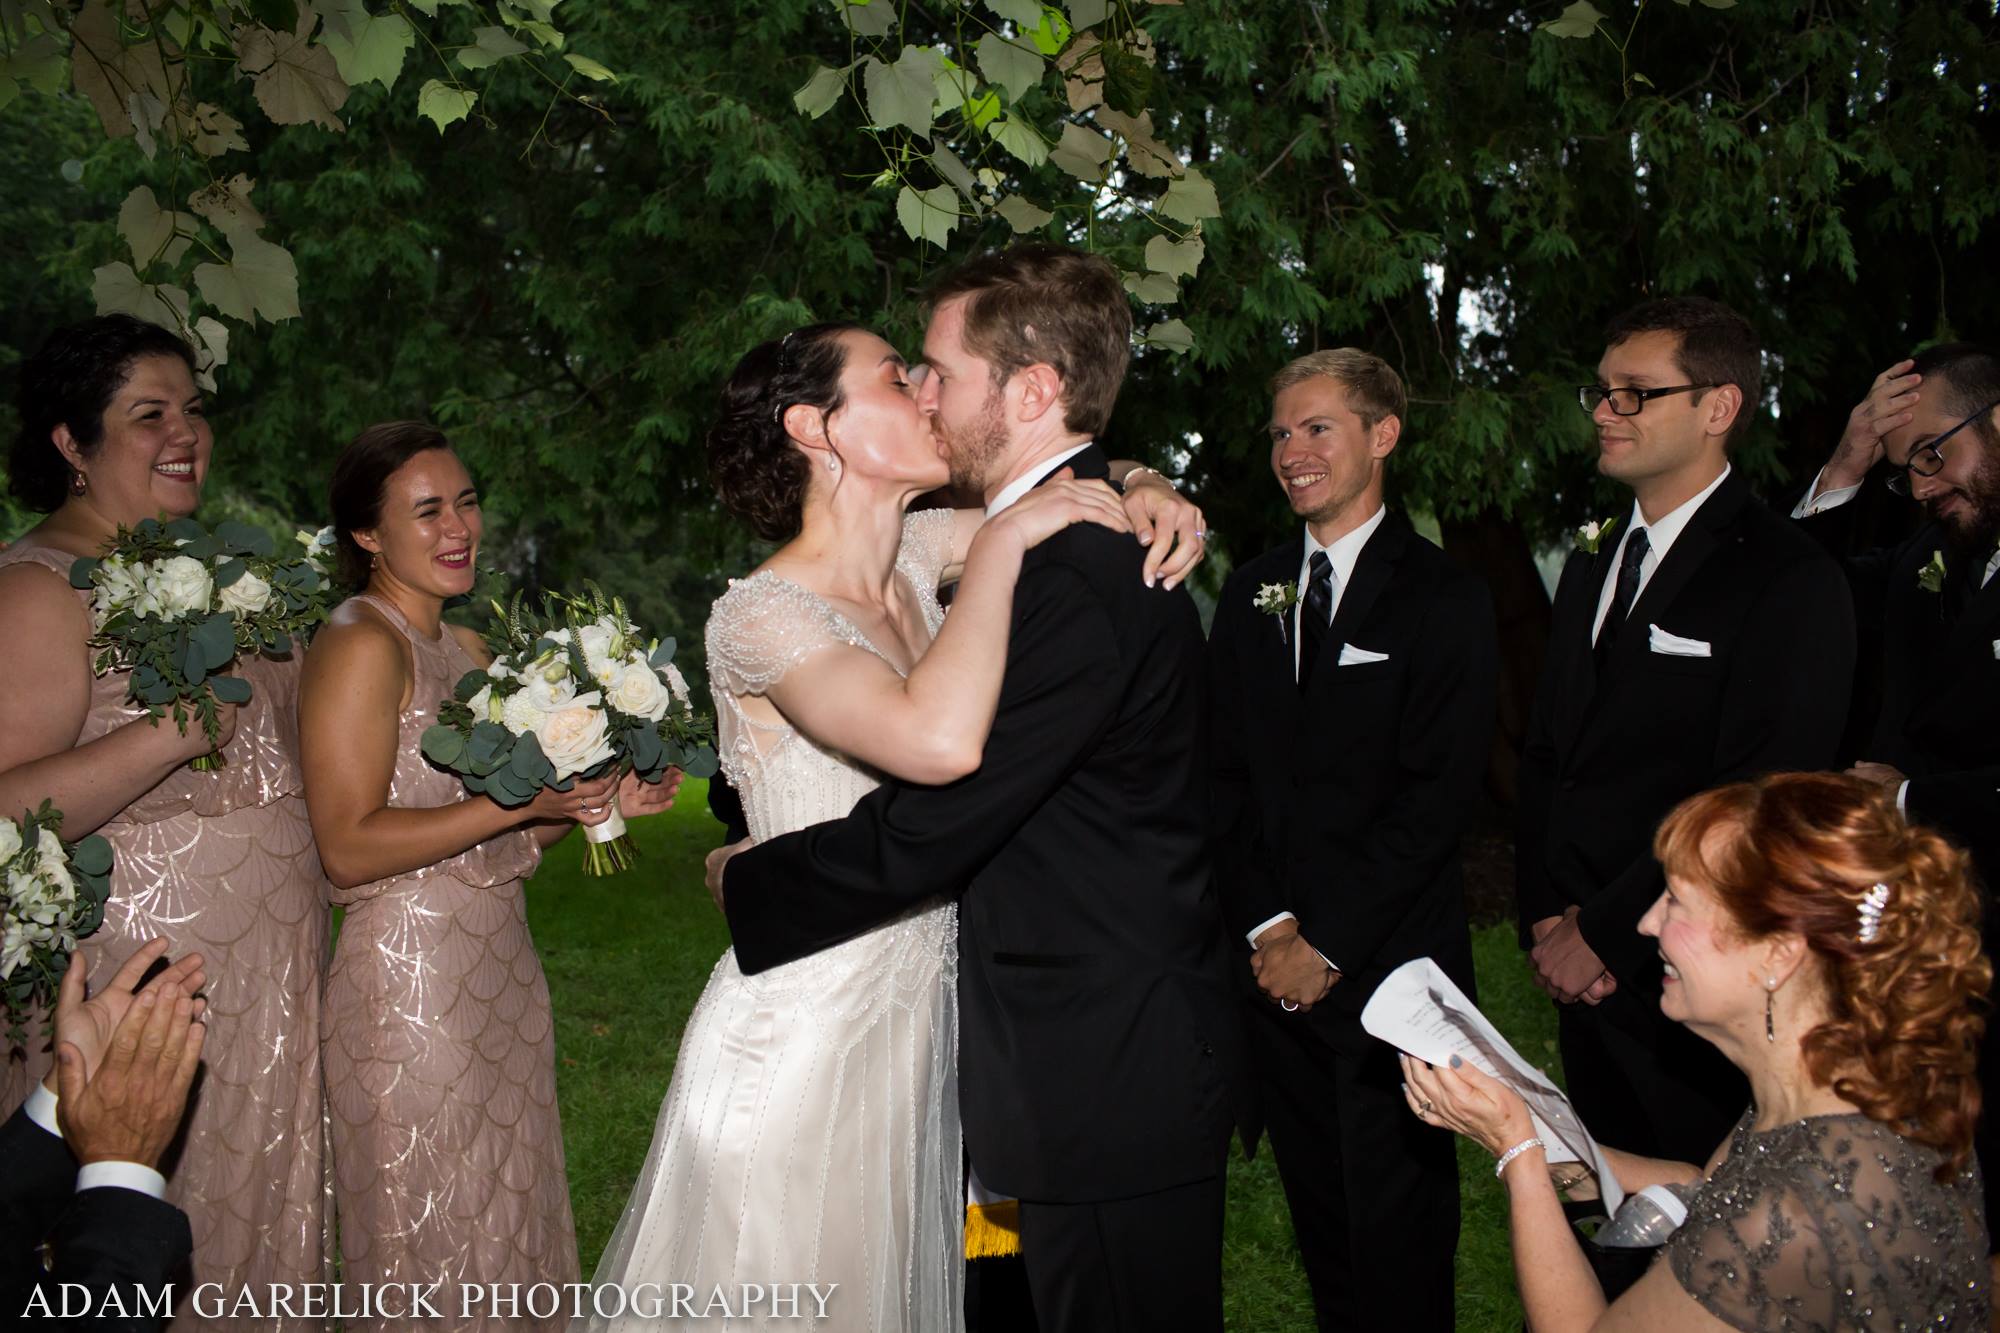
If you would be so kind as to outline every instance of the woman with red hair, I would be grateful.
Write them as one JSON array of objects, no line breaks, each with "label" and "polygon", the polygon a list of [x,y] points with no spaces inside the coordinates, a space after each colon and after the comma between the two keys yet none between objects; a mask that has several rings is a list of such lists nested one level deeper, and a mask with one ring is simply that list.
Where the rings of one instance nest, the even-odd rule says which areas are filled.
[{"label": "woman with red hair", "polygon": [[1705,792],[1684,802],[1664,821],[1654,844],[1669,885],[1639,927],[1657,940],[1666,971],[1661,1010],[1715,1045],[1747,1075],[1753,1104],[1704,1167],[1605,1152],[1626,1193],[1663,1185],[1685,1202],[1687,1216],[1646,1276],[1609,1306],[1569,1225],[1526,1106],[1512,1091],[1466,1064],[1436,1068],[1404,1058],[1410,1109],[1422,1119],[1469,1136],[1494,1154],[1507,1189],[1515,1268],[1528,1324],[1539,1333],[1592,1329],[1985,1329],[1989,1305],[1986,1228],[1971,1140],[1981,1098],[1974,1065],[1992,967],[1980,950],[1979,901],[1962,852],[1898,816],[1892,796],[1853,778],[1787,773]]}]

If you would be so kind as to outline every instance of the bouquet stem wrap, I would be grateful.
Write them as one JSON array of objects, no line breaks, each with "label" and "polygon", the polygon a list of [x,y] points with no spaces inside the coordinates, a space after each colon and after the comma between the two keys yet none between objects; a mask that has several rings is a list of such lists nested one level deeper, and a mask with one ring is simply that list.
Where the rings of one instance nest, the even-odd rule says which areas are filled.
[{"label": "bouquet stem wrap", "polygon": [[595,877],[615,874],[627,868],[640,858],[614,795],[608,818],[599,824],[582,826],[586,843],[584,859],[585,874]]}]

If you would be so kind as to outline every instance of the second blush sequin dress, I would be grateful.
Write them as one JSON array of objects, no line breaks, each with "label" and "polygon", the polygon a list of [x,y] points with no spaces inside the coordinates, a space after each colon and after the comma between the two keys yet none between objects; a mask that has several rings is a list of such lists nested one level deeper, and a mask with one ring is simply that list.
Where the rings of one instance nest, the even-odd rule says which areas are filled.
[{"label": "second blush sequin dress", "polygon": [[[540,860],[532,832],[517,828],[423,870],[333,893],[345,912],[328,978],[323,1021],[323,1054],[330,1106],[343,1283],[442,1284],[434,1300],[442,1319],[347,1320],[349,1333],[369,1329],[530,1329],[545,1326],[534,1318],[493,1318],[491,1300],[457,1288],[576,1282],[578,1265],[557,1102],[550,998],[526,919],[523,884]],[[464,798],[460,780],[423,759],[419,738],[462,675],[476,665],[449,631],[428,640],[385,600],[362,596],[408,639],[416,672],[410,708],[402,715],[389,803],[402,808],[440,807]]]}]

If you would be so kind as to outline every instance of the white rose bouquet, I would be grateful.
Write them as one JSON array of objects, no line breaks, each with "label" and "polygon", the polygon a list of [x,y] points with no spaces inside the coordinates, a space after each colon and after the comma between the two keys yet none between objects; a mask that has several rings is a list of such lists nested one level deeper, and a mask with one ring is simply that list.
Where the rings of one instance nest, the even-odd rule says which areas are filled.
[{"label": "white rose bouquet", "polygon": [[[224,672],[242,652],[281,654],[325,619],[332,590],[320,563],[319,537],[300,534],[306,550],[297,557],[280,558],[268,533],[240,523],[224,522],[212,533],[189,518],[163,525],[150,519],[120,532],[102,557],[78,559],[69,572],[72,586],[92,592],[94,670],[99,677],[113,670],[130,671],[129,699],[157,720],[170,713],[184,735],[191,717],[199,719],[212,745],[219,737],[216,703],[242,704],[250,699],[250,683]],[[223,764],[215,751],[191,761],[193,769],[214,770]]]},{"label": "white rose bouquet", "polygon": [[6,1010],[9,1043],[17,1047],[25,1043],[25,1016],[38,1007],[49,1010],[79,938],[94,932],[102,922],[113,853],[106,839],[93,834],[72,845],[60,840],[62,816],[46,799],[36,811],[25,813],[20,821],[0,820],[0,1003]]},{"label": "white rose bouquet", "polygon": [[[649,640],[632,624],[621,601],[588,584],[583,598],[549,593],[539,614],[525,610],[518,594],[511,607],[495,602],[496,626],[486,639],[495,656],[489,668],[466,673],[421,739],[423,753],[434,765],[460,775],[468,788],[510,808],[528,803],[545,785],[566,791],[577,777],[595,778],[614,768],[657,784],[672,766],[693,777],[708,777],[718,770],[712,719],[695,712],[685,679],[672,663],[675,642]],[[585,872],[603,876],[623,869],[636,860],[636,851],[616,806],[607,822],[586,828]]]}]

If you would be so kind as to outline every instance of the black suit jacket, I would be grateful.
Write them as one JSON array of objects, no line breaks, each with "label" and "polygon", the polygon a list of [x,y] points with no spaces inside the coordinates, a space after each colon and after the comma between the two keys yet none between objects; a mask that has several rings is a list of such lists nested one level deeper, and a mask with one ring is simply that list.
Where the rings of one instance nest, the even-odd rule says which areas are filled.
[{"label": "black suit jacket", "polygon": [[[1140,576],[1144,551],[1128,536],[1083,523],[1055,535],[1027,553],[1016,589],[1004,685],[980,770],[946,788],[887,782],[842,819],[783,836],[738,855],[726,868],[725,903],[740,966],[753,973],[836,945],[935,895],[960,897],[960,1080],[966,1147],[983,1183],[1037,1202],[1076,1203],[1127,1197],[1216,1175],[1226,1146],[1236,1046],[1206,844],[1206,714],[1199,617],[1185,590],[1147,589]],[[1071,462],[1077,477],[1105,477],[1106,460],[1094,446]]]},{"label": "black suit jacket", "polygon": [[[1533,923],[1577,904],[1583,938],[1623,986],[1641,985],[1648,1005],[1658,998],[1656,943],[1635,931],[1664,884],[1650,847],[1657,826],[1676,803],[1705,789],[1775,771],[1825,769],[1834,762],[1846,714],[1855,658],[1853,609],[1842,571],[1813,541],[1752,497],[1739,471],[1731,473],[1690,519],[1634,604],[1599,677],[1593,661],[1591,630],[1617,542],[1608,538],[1596,555],[1575,551],[1565,566],[1555,598],[1551,639],[1519,773],[1517,884],[1523,948]],[[1651,650],[1649,626],[1711,646],[1708,657],[1673,656]]]},{"label": "black suit jacket", "polygon": [[1970,851],[1990,887],[2000,873],[2000,646],[2000,575],[1976,592],[1949,586],[1953,577],[1976,581],[1983,569],[1948,570],[1945,589],[1935,593],[1921,587],[1918,574],[1946,544],[1940,524],[1927,523],[1901,545],[1846,556],[1856,507],[1852,502],[1801,520],[1801,527],[1844,560],[1863,627],[1881,631],[1881,706],[1863,750],[1851,758],[1892,764],[1910,778],[1905,807],[1910,821],[1933,826]]},{"label": "black suit jacket", "polygon": [[[107,1186],[75,1192],[77,1165],[66,1146],[19,1109],[0,1128],[0,1308],[12,1318],[23,1314],[39,1286],[50,1311],[63,1310],[62,1283],[87,1286],[94,1312],[114,1286],[126,1311],[139,1310],[136,1288],[144,1286],[156,1302],[163,1287],[186,1266],[192,1243],[188,1219],[178,1208],[136,1191]],[[161,1319],[137,1317],[75,1320],[77,1328],[124,1330],[134,1333],[160,1328]],[[43,1268],[40,1248],[46,1244],[53,1255],[53,1268]],[[69,1321],[37,1322],[36,1327],[70,1327]]]},{"label": "black suit jacket", "polygon": [[[1305,1020],[1334,1045],[1359,1052],[1372,1041],[1359,1027],[1358,1014],[1387,972],[1416,957],[1431,956],[1466,992],[1475,993],[1459,848],[1487,762],[1496,709],[1498,642],[1488,590],[1391,513],[1367,539],[1303,694],[1295,686],[1290,616],[1266,614],[1252,605],[1259,586],[1276,583],[1295,587],[1304,552],[1303,536],[1244,565],[1229,578],[1215,613],[1209,646],[1217,877],[1233,943],[1247,953],[1246,932],[1284,910],[1294,913],[1303,937],[1342,970],[1342,979]],[[1338,665],[1347,644],[1388,656],[1385,662]]]}]

